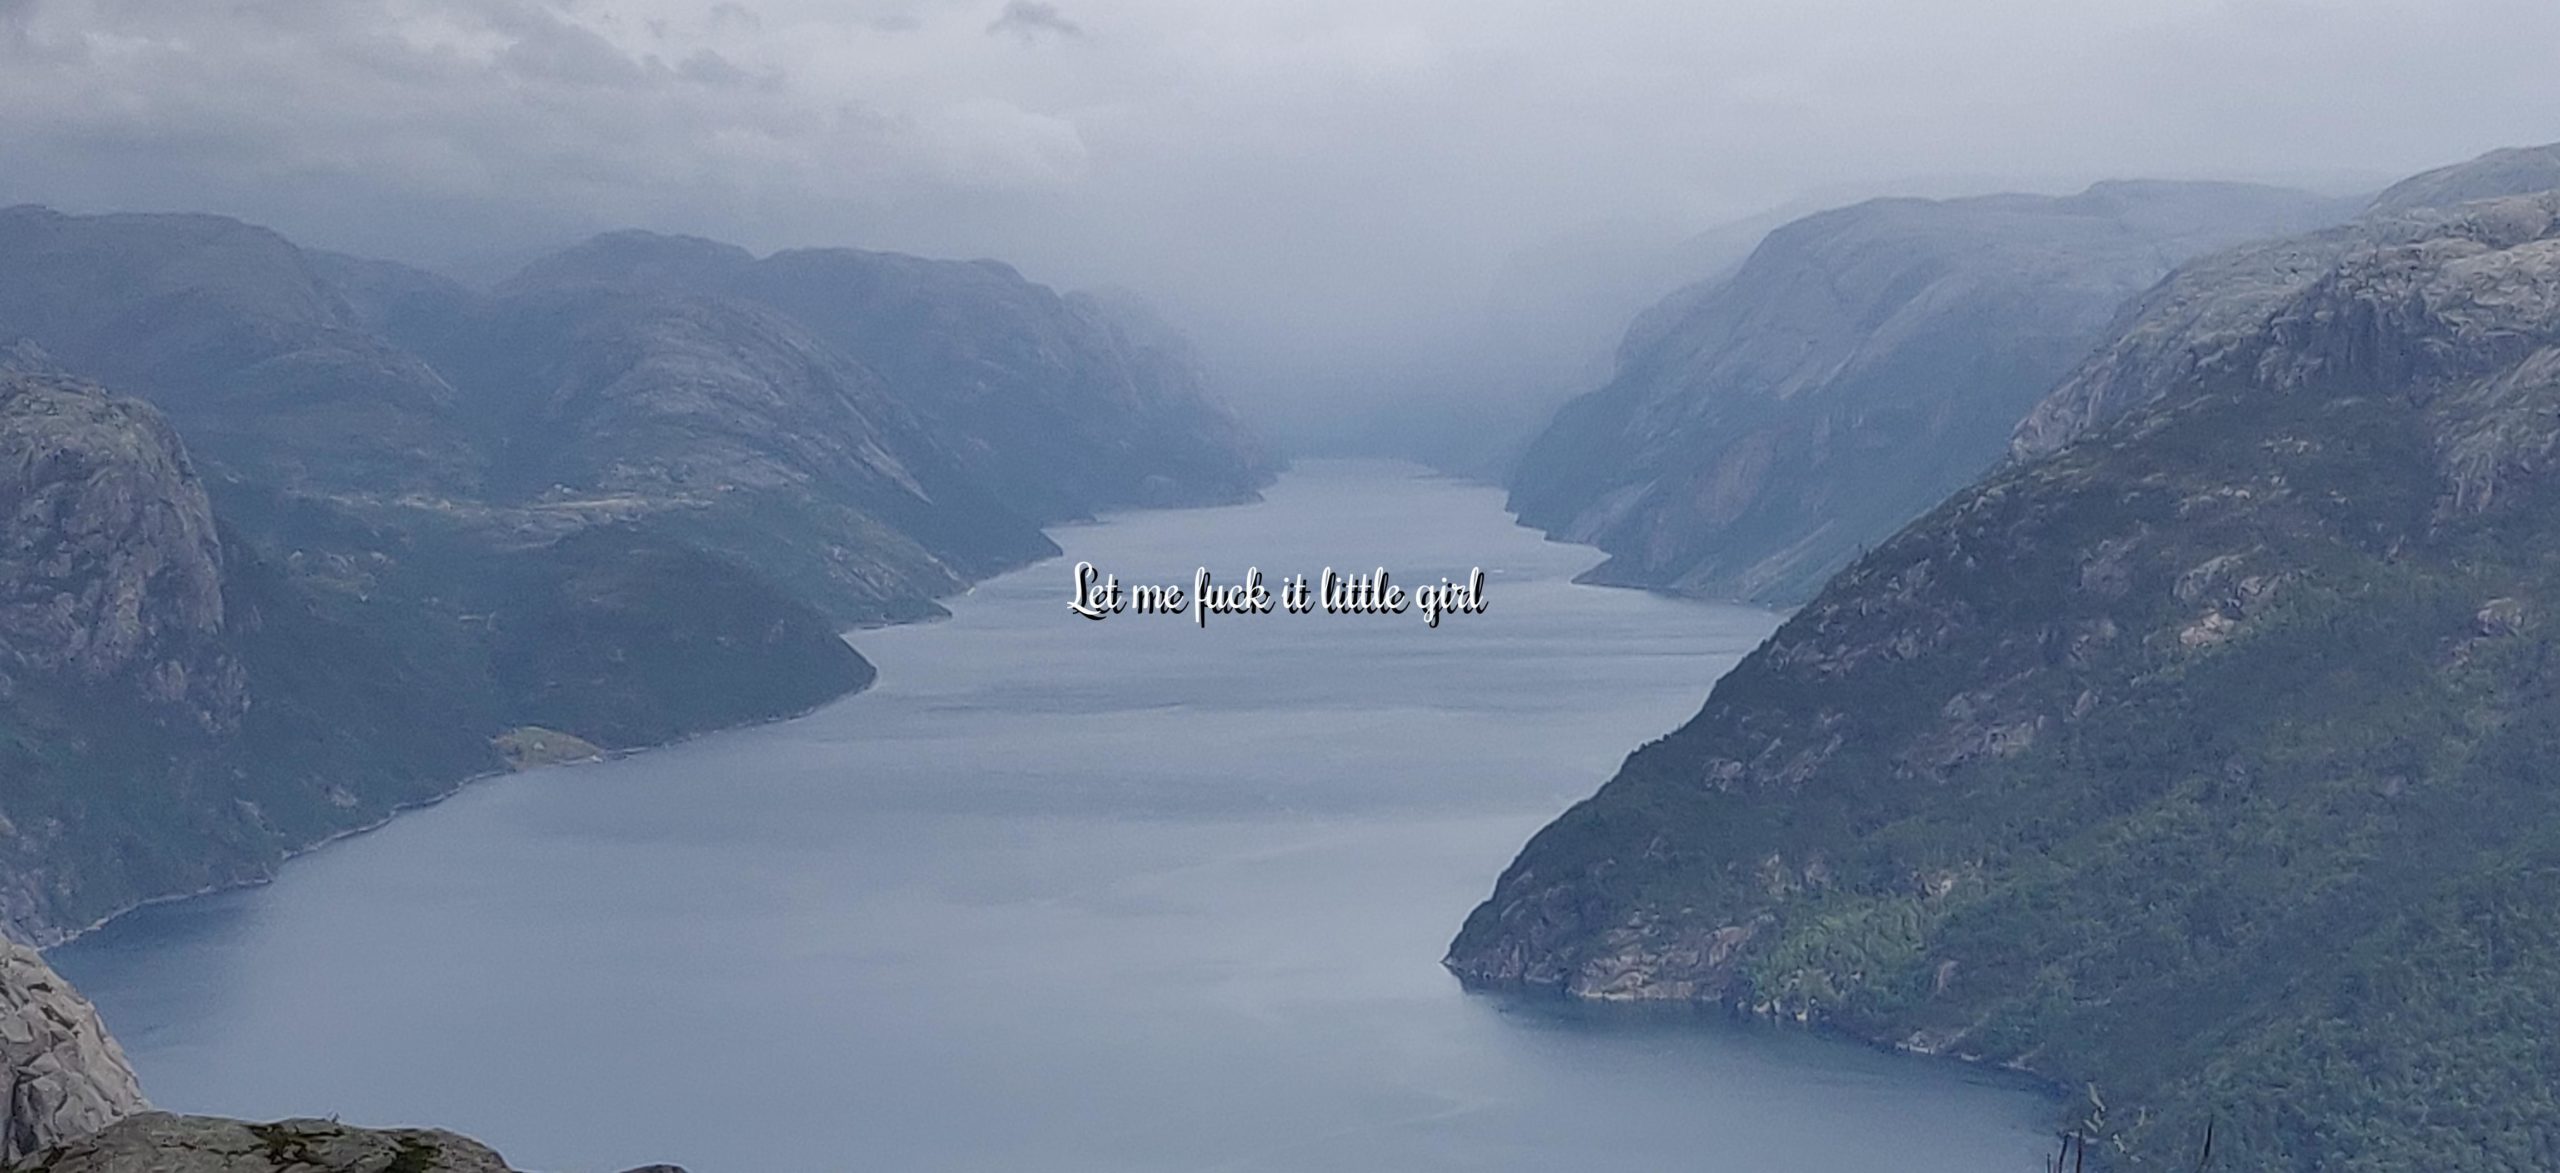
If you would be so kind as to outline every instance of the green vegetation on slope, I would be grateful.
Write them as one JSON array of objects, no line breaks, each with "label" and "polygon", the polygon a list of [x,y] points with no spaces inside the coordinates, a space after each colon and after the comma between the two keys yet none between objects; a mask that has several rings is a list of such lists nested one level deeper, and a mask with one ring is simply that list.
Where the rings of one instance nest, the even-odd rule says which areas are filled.
[{"label": "green vegetation on slope", "polygon": [[2185,1162],[2210,1119],[2227,1168],[2308,1170],[2497,1169],[2551,1165],[2560,1139],[2560,1052],[2543,1028],[2560,990],[2560,637],[2560,487],[2544,470],[2560,380],[2560,197],[2475,207],[2385,232],[2271,309],[2248,344],[2182,379],[2173,394],[2043,461],[2003,470],[1922,519],[1846,571],[1723,682],[1689,725],[1632,755],[1616,779],[1535,837],[1453,943],[1449,965],[1466,979],[1602,998],[1699,999],[1830,1024],[1867,1037],[2025,1067],[2093,1092],[2073,1103],[2118,1163],[2149,1167]]}]

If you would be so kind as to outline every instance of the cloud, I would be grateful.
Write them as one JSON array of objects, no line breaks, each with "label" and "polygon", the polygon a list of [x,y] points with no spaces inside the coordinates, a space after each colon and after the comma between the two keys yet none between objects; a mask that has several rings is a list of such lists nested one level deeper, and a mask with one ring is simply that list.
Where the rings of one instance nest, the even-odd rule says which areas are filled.
[{"label": "cloud", "polygon": [[841,24],[739,14],[733,4],[688,22],[667,15],[622,22],[582,5],[515,0],[471,0],[458,4],[376,0],[321,5],[19,2],[13,41],[0,40],[0,168],[22,178],[13,195],[83,205],[174,205],[214,196],[253,216],[262,202],[303,203],[329,192],[350,203],[391,195],[416,204],[448,199],[493,207],[520,205],[541,220],[737,220],[777,201],[798,204],[795,220],[815,209],[1002,194],[1073,179],[1082,150],[1069,123],[966,88],[836,84],[776,46],[776,37],[817,37],[857,74],[909,34],[883,30],[909,13],[903,5],[857,6]]},{"label": "cloud", "polygon": [[1066,18],[1055,4],[1034,0],[1009,0],[1000,14],[986,27],[989,35],[1014,34],[1026,40],[1036,40],[1043,36],[1082,37],[1085,33],[1080,25]]},{"label": "cloud", "polygon": [[415,260],[490,265],[584,231],[631,225],[714,236],[761,249],[824,242],[1009,260],[1040,280],[1137,288],[1165,306],[1245,395],[1305,402],[1308,415],[1441,383],[1475,394],[1516,367],[1487,310],[1574,289],[1556,256],[1668,253],[1693,232],[1779,204],[2024,187],[2054,191],[2117,175],[2309,178],[2352,187],[2505,144],[2560,139],[2560,72],[2548,68],[2560,13],[2548,0],[1949,0],[1921,7],[1888,0],[1626,0],[1595,6],[1544,0],[1123,0],[1069,52],[1024,52],[1018,37],[1057,43],[1077,21],[1033,0],[611,0],[0,0],[0,204],[226,211],[328,247]]}]

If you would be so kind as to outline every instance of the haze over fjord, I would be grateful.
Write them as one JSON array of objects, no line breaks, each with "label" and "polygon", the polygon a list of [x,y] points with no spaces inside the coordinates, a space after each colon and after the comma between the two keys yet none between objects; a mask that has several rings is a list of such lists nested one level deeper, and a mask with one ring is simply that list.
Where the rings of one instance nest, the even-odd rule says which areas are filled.
[{"label": "haze over fjord", "polygon": [[1451,402],[1545,404],[1595,381],[1624,320],[1651,299],[1731,259],[1750,234],[1700,235],[1779,206],[1803,211],[1868,195],[2071,190],[2108,176],[2243,178],[2345,191],[2502,143],[2543,141],[2560,82],[2544,47],[2560,40],[2560,11],[2526,0],[2340,5],[2324,3],[1805,5],[1278,0],[1202,5],[1166,0],[867,0],[855,4],[364,0],[336,5],[5,0],[0,18],[0,202],[229,212],[323,246],[496,278],[533,253],[596,230],[635,225],[771,248],[828,243],[1010,261],[1038,281],[1137,290],[1195,334],[1239,406],[1303,449],[1353,447],[1381,419],[1411,424]]}]

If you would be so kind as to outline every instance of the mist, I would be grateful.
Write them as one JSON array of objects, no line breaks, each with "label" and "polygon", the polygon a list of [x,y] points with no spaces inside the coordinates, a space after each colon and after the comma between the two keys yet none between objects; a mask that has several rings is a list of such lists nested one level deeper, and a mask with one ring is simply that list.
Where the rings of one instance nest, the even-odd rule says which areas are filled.
[{"label": "mist", "polygon": [[0,0],[0,199],[78,210],[189,210],[236,215],[321,247],[408,261],[479,281],[584,233],[625,226],[712,236],[757,250],[833,244],[1007,261],[1046,283],[1134,290],[1196,337],[1228,397],[1292,448],[1485,457],[1563,396],[1605,378],[1609,347],[1633,311],[1734,261],[1775,217],[1876,194],[2065,191],[2111,176],[2252,179],[2349,192],[2498,145],[2555,138],[2547,112],[2560,106],[2560,10],[2540,1],[2091,3],[1457,3],[1450,0],[964,0],[724,3],[367,0],[326,5],[125,0]]}]

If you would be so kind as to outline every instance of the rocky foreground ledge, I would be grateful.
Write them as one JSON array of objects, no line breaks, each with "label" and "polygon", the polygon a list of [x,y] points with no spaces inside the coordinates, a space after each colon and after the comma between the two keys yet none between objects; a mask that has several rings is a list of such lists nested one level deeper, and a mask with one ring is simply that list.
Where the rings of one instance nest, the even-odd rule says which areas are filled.
[{"label": "rocky foreground ledge", "polygon": [[149,1108],[124,1055],[104,1027],[92,1005],[49,967],[37,950],[0,939],[0,1062],[6,1082],[5,1118],[0,1118],[0,1161],[16,1162],[59,1142],[90,1134]]},{"label": "rocky foreground ledge", "polygon": [[[0,1076],[7,1095],[0,1102],[0,1163],[11,1173],[517,1173],[495,1151],[467,1137],[435,1129],[368,1129],[316,1118],[260,1124],[215,1117],[180,1115],[151,1110],[121,1049],[107,1032],[93,1005],[50,968],[39,952],[22,944],[0,939]],[[626,1173],[685,1173],[674,1165],[652,1165]]]},{"label": "rocky foreground ledge", "polygon": [[259,1125],[229,1119],[150,1111],[131,1116],[95,1134],[48,1149],[11,1167],[24,1173],[238,1173],[292,1170],[324,1170],[360,1173],[513,1173],[497,1153],[470,1139],[445,1131],[420,1129],[373,1130],[308,1118]]},{"label": "rocky foreground ledge", "polygon": [[[464,1136],[437,1129],[366,1129],[318,1119],[295,1119],[266,1124],[152,1111],[128,1117],[98,1133],[51,1148],[11,1166],[12,1173],[516,1173],[495,1151]],[[684,1173],[675,1166],[656,1165],[627,1173]]]}]

